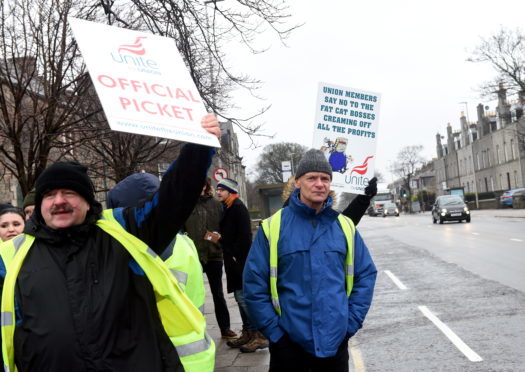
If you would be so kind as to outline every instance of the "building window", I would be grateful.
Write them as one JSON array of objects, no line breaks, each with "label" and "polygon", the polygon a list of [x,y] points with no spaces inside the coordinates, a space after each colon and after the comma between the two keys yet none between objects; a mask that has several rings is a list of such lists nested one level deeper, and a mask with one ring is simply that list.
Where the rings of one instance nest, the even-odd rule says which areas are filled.
[{"label": "building window", "polygon": [[477,170],[481,169],[481,165],[480,161],[479,152],[476,155],[476,166]]},{"label": "building window", "polygon": [[500,164],[500,156],[499,151],[500,153],[499,146],[500,145],[496,145],[496,164]]},{"label": "building window", "polygon": [[491,165],[490,153],[490,149],[487,149],[486,153],[487,157],[487,162],[489,168]]},{"label": "building window", "polygon": [[494,181],[492,175],[490,178],[491,190],[489,191],[493,191],[495,190],[494,187]]},{"label": "building window", "polygon": [[518,185],[518,175],[516,170],[514,170],[514,180],[515,188],[516,188],[520,187]]},{"label": "building window", "polygon": [[506,189],[511,189],[511,185],[510,174],[511,173],[507,172],[507,180],[508,188]]},{"label": "building window", "polygon": [[512,138],[510,141],[511,158],[513,160],[515,158],[514,149],[514,142]]},{"label": "building window", "polygon": [[504,141],[503,146],[504,158],[504,162],[507,162],[507,151],[506,144]]}]

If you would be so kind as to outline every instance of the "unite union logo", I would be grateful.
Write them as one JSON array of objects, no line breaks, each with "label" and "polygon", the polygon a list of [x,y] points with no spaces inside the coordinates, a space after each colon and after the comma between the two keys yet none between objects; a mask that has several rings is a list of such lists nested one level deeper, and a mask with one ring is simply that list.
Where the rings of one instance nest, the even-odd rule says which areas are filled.
[{"label": "unite union logo", "polygon": [[119,47],[118,52],[125,51],[138,55],[142,55],[141,56],[145,54],[145,49],[141,41],[143,39],[147,39],[147,37],[145,36],[140,36],[139,35],[133,44],[124,44]]},{"label": "unite union logo", "polygon": [[368,163],[369,159],[373,158],[373,156],[367,156],[362,164],[357,166],[353,167],[350,173],[350,175],[354,172],[359,173],[357,174],[363,175],[367,173],[368,167]]},{"label": "unite union logo", "polygon": [[127,66],[130,70],[152,74],[160,75],[159,66],[157,62],[154,59],[146,57],[146,49],[144,45],[144,41],[149,38],[146,36],[138,36],[132,44],[123,44],[119,45],[116,52],[111,52],[110,55],[113,62]]}]

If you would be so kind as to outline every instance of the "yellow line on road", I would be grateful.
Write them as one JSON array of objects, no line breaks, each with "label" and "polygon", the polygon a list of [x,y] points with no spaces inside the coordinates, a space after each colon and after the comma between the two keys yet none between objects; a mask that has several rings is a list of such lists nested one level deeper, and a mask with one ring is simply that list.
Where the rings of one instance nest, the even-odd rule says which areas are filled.
[{"label": "yellow line on road", "polygon": [[354,371],[357,372],[364,372],[366,371],[364,363],[361,352],[357,347],[358,343],[354,340],[352,339],[350,343],[350,351],[354,366]]}]

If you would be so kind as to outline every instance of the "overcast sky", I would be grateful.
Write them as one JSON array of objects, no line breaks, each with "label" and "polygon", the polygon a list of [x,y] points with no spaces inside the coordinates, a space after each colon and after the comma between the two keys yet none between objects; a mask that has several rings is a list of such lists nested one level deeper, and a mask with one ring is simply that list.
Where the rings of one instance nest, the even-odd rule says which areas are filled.
[{"label": "overcast sky", "polygon": [[258,94],[266,99],[258,103],[241,90],[235,97],[235,103],[242,108],[236,111],[239,116],[247,116],[264,104],[272,104],[271,108],[262,119],[267,133],[277,133],[273,139],[258,139],[259,149],[253,150],[247,137],[238,131],[241,155],[249,173],[253,168],[264,145],[274,142],[296,142],[311,148],[317,95],[317,85],[319,81],[381,93],[381,103],[376,168],[386,176],[387,183],[393,180],[388,168],[401,148],[408,145],[424,145],[422,155],[428,160],[436,156],[435,133],[445,134],[448,121],[458,130],[460,113],[468,106],[469,121],[476,121],[476,105],[481,102],[494,110],[494,104],[480,98],[477,89],[479,84],[495,75],[489,65],[471,63],[466,60],[474,46],[478,45],[481,37],[486,37],[499,30],[502,25],[508,28],[524,27],[525,19],[525,0],[499,1],[411,1],[293,0],[288,1],[293,22],[306,24],[291,34],[286,47],[268,35],[263,35],[261,41],[271,46],[267,52],[254,56],[232,47],[230,63],[237,71],[244,72],[264,82]]}]

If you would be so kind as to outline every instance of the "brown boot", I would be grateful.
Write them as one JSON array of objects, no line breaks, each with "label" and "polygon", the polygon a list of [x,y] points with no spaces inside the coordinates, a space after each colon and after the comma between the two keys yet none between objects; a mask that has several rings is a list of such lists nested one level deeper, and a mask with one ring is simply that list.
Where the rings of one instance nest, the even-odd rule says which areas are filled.
[{"label": "brown boot", "polygon": [[232,340],[237,338],[237,334],[230,329],[226,329],[228,330],[221,330],[221,337],[225,339]]},{"label": "brown boot", "polygon": [[269,346],[269,342],[267,338],[259,332],[255,332],[254,336],[249,342],[244,345],[240,347],[240,351],[244,353],[249,353],[254,352],[258,349],[263,349],[268,347]]},{"label": "brown boot", "polygon": [[232,348],[239,348],[243,345],[247,343],[253,338],[254,332],[248,331],[247,331],[243,329],[241,335],[241,336],[236,339],[227,342],[227,345]]}]

